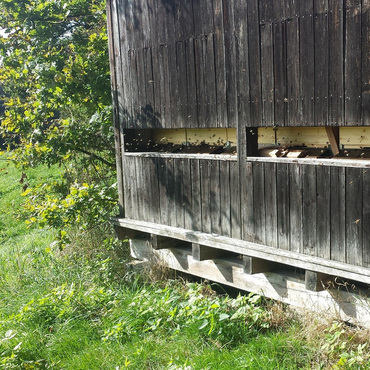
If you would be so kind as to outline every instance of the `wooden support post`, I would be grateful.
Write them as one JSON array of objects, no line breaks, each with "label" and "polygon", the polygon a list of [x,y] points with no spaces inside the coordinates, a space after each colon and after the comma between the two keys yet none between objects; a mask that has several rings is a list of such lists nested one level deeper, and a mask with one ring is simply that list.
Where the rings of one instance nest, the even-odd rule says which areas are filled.
[{"label": "wooden support post", "polygon": [[331,276],[322,273],[306,270],[305,275],[305,289],[317,292],[325,290],[324,286],[326,281],[330,280]]},{"label": "wooden support post", "polygon": [[325,127],[326,131],[329,141],[332,151],[334,156],[336,156],[340,153],[340,149],[339,148],[340,142],[339,127],[327,127],[329,126]]},{"label": "wooden support post", "polygon": [[199,261],[210,260],[224,257],[230,255],[230,252],[220,249],[204,246],[197,243],[192,243],[192,256],[195,261]]},{"label": "wooden support post", "polygon": [[114,228],[115,228],[115,232],[117,239],[121,240],[130,239],[143,239],[148,238],[148,234],[134,229],[132,229],[121,227],[117,225],[115,225]]},{"label": "wooden support post", "polygon": [[154,234],[151,234],[150,239],[151,245],[154,250],[167,249],[186,246],[188,243],[180,240]]},{"label": "wooden support post", "polygon": [[246,156],[258,156],[258,128],[256,127],[247,127],[246,130]]},{"label": "wooden support post", "polygon": [[280,264],[270,261],[258,258],[243,255],[243,259],[244,273],[251,275],[254,274],[272,271],[277,269],[277,268],[281,266]]}]

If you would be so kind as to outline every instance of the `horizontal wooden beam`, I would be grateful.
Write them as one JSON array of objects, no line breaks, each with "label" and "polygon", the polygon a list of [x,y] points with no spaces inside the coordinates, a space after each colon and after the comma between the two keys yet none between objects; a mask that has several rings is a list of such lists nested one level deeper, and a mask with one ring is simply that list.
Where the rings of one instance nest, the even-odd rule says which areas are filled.
[{"label": "horizontal wooden beam", "polygon": [[[247,158],[247,162],[279,163],[290,164],[308,164],[321,166],[325,166],[366,168],[370,168],[370,159],[344,159],[340,158],[336,159],[314,158],[303,158],[255,157],[251,156]],[[185,154],[163,153],[153,153],[143,152],[141,153],[125,153],[124,157],[134,157],[157,158],[170,158],[179,159],[183,158],[194,159],[203,159],[219,161],[237,161],[237,155],[221,154]]]},{"label": "horizontal wooden beam", "polygon": [[184,158],[195,159],[202,159],[222,161],[237,161],[237,155],[225,154],[191,154],[183,153],[179,154],[175,153],[148,152],[147,152],[125,152],[123,155],[126,157],[133,157],[156,158],[167,158],[180,159]]},{"label": "horizontal wooden beam", "polygon": [[370,269],[345,263],[330,260],[323,258],[275,248],[269,246],[212,234],[195,231],[164,225],[128,219],[118,218],[111,218],[112,222],[118,226],[139,231],[150,234],[155,234],[215,248],[239,254],[262,259],[321,273],[370,284]]}]

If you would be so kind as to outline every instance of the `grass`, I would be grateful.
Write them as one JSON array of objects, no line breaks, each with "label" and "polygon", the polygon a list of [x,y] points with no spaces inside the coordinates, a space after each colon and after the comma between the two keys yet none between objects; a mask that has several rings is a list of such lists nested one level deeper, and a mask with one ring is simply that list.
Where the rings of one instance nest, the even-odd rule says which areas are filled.
[{"label": "grass", "polygon": [[[82,234],[77,230],[70,231],[74,236],[74,245],[62,251],[51,247],[56,232],[50,229],[38,229],[34,226],[28,228],[22,206],[21,172],[10,163],[0,161],[0,368],[9,369],[187,369],[269,369],[352,368],[367,368],[369,357],[366,332],[336,322],[325,324],[299,320],[285,307],[256,296],[244,296],[232,297],[216,294],[209,285],[170,278],[166,281],[150,282],[144,277],[124,268],[128,259],[126,246],[113,241],[107,244],[99,233]],[[38,167],[27,172],[29,185],[60,176],[57,168]]]}]

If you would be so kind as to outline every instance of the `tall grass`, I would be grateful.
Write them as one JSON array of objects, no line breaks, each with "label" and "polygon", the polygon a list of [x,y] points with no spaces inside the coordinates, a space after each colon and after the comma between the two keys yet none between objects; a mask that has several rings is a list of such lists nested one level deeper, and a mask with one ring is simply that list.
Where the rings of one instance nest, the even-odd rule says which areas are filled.
[{"label": "tall grass", "polygon": [[[254,295],[229,296],[216,294],[209,285],[170,278],[166,281],[152,282],[124,267],[128,259],[127,246],[113,241],[110,228],[88,233],[70,229],[73,244],[63,251],[53,247],[55,230],[30,227],[25,224],[26,216],[22,209],[22,195],[21,172],[10,163],[2,161],[0,165],[0,368],[9,369],[178,369],[274,369],[366,367],[369,356],[365,331],[349,329],[342,323],[308,325],[296,319],[287,307],[273,303]],[[39,167],[28,172],[27,180],[31,185],[43,179],[60,176],[57,168]]]}]

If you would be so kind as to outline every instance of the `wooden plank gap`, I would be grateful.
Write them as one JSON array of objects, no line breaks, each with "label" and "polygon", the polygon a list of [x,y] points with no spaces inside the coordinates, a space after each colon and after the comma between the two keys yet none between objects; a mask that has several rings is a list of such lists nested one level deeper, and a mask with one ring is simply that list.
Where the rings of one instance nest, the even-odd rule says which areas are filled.
[{"label": "wooden plank gap", "polygon": [[233,254],[225,250],[210,247],[198,244],[199,243],[192,243],[192,256],[195,261],[202,261],[209,260],[226,257],[227,256],[231,256],[229,255]]},{"label": "wooden plank gap", "polygon": [[154,250],[167,249],[181,247],[188,245],[190,245],[189,243],[177,239],[159,235],[153,234],[151,234],[150,239],[151,245]]},{"label": "wooden plank gap", "polygon": [[149,238],[149,234],[141,231],[127,228],[121,227],[117,225],[114,225],[116,237],[120,240],[133,239],[147,239]]},{"label": "wooden plank gap", "polygon": [[244,273],[251,275],[254,274],[267,272],[274,271],[278,269],[281,269],[281,264],[266,260],[258,258],[256,258],[244,255],[243,257],[243,261]]}]

